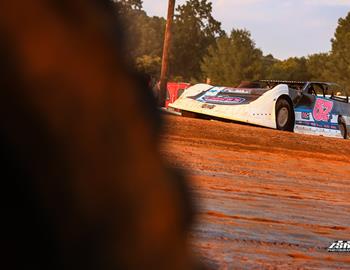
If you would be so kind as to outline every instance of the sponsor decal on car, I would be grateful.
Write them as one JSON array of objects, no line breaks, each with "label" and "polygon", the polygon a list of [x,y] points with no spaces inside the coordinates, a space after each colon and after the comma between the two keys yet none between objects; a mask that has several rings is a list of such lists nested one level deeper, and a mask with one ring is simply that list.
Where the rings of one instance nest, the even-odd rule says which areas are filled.
[{"label": "sponsor decal on car", "polygon": [[339,129],[338,126],[338,124],[328,122],[326,123],[310,121],[302,121],[298,120],[294,123],[297,125],[300,125],[313,127],[329,129],[335,130]]},{"label": "sponsor decal on car", "polygon": [[211,109],[215,108],[215,105],[209,104],[203,104],[201,107],[205,109]]},{"label": "sponsor decal on car", "polygon": [[258,99],[258,98],[267,91],[264,89],[243,89],[239,88],[219,87],[213,87],[203,91],[193,96],[187,96],[188,99],[192,99],[203,103],[219,105],[233,105],[248,104]]},{"label": "sponsor decal on car", "polygon": [[224,104],[239,104],[245,101],[245,99],[240,97],[222,97],[214,96],[216,97],[210,96],[205,96],[201,99],[204,99],[202,100],[209,103]]},{"label": "sponsor decal on car", "polygon": [[205,95],[208,96],[215,96],[224,89],[220,87],[215,87],[213,88],[209,89],[211,90],[206,91]]},{"label": "sponsor decal on car", "polygon": [[310,112],[301,112],[301,118],[305,120],[310,120]]},{"label": "sponsor decal on car", "polygon": [[[242,97],[237,96],[237,95],[245,93],[247,93],[245,89],[239,90],[241,89],[226,88],[218,87],[214,87],[209,90],[192,97],[188,97],[203,103],[221,105],[233,105],[240,104],[246,101],[246,99]],[[211,109],[214,107],[203,107],[203,105],[202,108],[206,108]],[[238,89],[238,92],[234,92],[237,91]]]}]

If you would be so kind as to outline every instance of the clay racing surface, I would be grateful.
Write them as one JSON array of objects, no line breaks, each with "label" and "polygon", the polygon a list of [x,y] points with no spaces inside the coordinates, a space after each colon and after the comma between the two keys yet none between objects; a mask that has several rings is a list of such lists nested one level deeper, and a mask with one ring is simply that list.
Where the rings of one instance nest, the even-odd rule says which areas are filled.
[{"label": "clay racing surface", "polygon": [[330,253],[326,250],[334,240],[350,240],[350,163],[349,159],[350,141],[282,132],[274,130],[236,124],[171,116],[166,116],[166,129],[163,135],[162,154],[173,166],[185,169],[190,179],[193,191],[198,204],[198,212],[197,221],[192,234],[195,250],[211,268],[220,269],[282,268],[331,269],[350,269],[350,253]]}]

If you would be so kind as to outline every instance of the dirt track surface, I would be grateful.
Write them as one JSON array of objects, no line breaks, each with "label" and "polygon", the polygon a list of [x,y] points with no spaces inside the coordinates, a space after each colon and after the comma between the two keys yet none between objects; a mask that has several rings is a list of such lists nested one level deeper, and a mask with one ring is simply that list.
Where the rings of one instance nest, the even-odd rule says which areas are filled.
[{"label": "dirt track surface", "polygon": [[163,135],[162,154],[173,166],[185,169],[190,178],[194,194],[199,204],[197,222],[192,234],[196,251],[211,268],[220,269],[350,269],[350,253],[329,253],[326,249],[335,240],[350,240],[350,140],[345,140],[303,135],[243,125],[171,116],[166,116],[166,130]]}]

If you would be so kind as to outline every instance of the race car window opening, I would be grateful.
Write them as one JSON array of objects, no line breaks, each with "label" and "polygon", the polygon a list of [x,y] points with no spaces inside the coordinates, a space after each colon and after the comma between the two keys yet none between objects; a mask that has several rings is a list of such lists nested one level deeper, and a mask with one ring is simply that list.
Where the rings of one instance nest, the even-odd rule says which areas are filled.
[{"label": "race car window opening", "polygon": [[348,93],[342,88],[339,85],[335,84],[331,84],[333,85],[329,85],[328,90],[328,94],[330,97],[330,99],[333,99],[339,101],[348,103],[349,101]]},{"label": "race car window opening", "polygon": [[[248,94],[249,94],[250,97],[255,97],[253,96],[260,97],[262,92],[260,94],[258,93],[254,93],[253,90],[246,90],[250,92],[236,92],[236,90],[234,89],[227,88],[218,92],[215,96],[215,97],[222,98],[234,98],[238,96],[244,96]],[[260,90],[262,91],[264,90]]]},{"label": "race car window opening", "polygon": [[289,89],[291,89],[297,91],[302,91],[303,88],[302,85],[298,84],[294,85],[288,85]]},{"label": "race car window opening", "polygon": [[325,92],[323,87],[321,86],[323,85],[315,84],[310,84],[308,88],[307,93],[315,96],[320,96],[320,95],[324,97],[325,97]]},{"label": "race car window opening", "polygon": [[331,96],[346,96],[346,94],[344,90],[339,87],[341,86],[335,85],[330,85],[328,91],[329,89],[329,94],[331,94]]},{"label": "race car window opening", "polygon": [[242,88],[251,89],[255,89],[266,88],[266,85],[263,86],[263,83],[259,81],[243,81],[235,88]]}]

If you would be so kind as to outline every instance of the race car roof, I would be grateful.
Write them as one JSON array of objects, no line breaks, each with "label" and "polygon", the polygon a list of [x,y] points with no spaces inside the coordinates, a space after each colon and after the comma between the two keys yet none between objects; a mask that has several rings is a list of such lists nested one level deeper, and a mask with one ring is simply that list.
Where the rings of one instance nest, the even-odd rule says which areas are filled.
[{"label": "race car roof", "polygon": [[346,95],[346,96],[350,95],[350,91],[347,89],[342,88],[339,84],[331,82],[310,81],[298,81],[280,80],[260,80],[257,82],[265,83],[270,84],[268,83],[277,84],[286,84],[290,86],[291,85],[302,85],[304,88],[311,84],[317,84],[331,86],[335,86],[339,87],[343,89]]},{"label": "race car roof", "polygon": [[281,80],[259,80],[259,82],[264,82],[279,83],[283,83],[287,84],[291,83],[296,84],[294,83],[302,84],[309,83],[305,81],[297,81]]},{"label": "race car roof", "polygon": [[288,84],[305,84],[309,83],[320,84],[335,85],[336,83],[327,82],[313,81],[298,81],[282,80],[259,80],[259,82],[270,83]]}]

